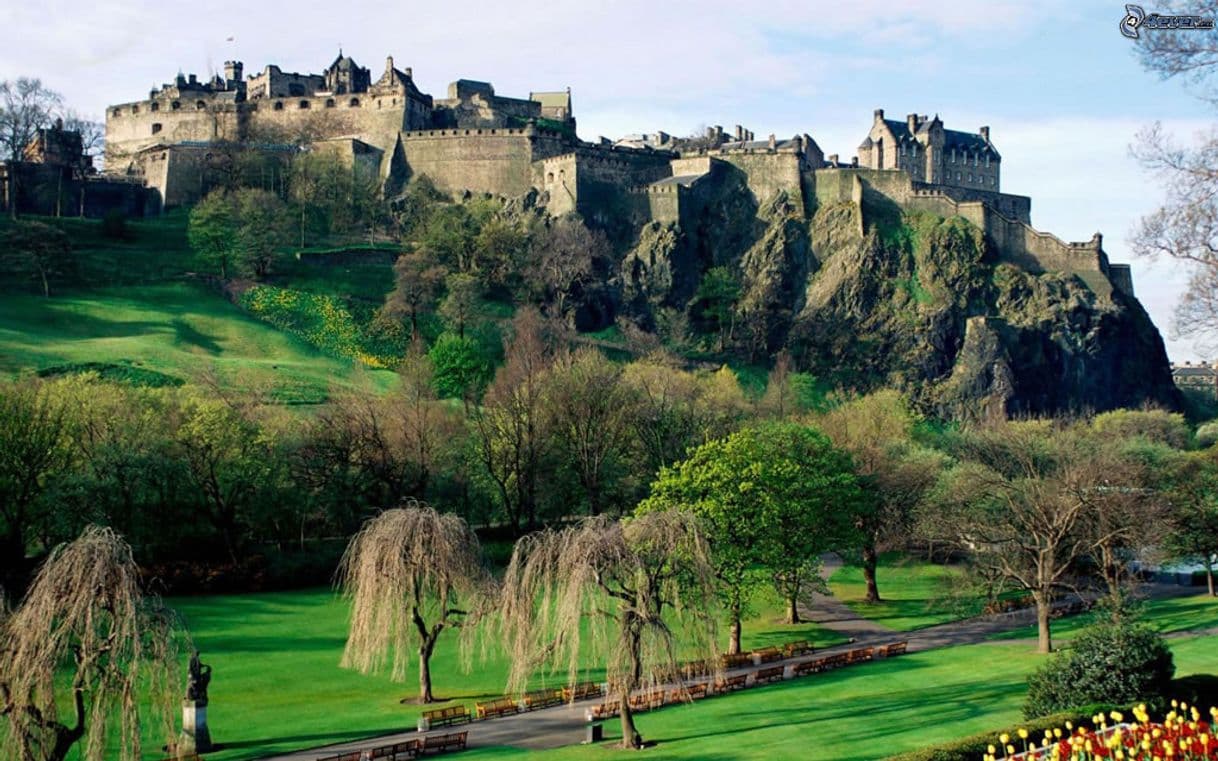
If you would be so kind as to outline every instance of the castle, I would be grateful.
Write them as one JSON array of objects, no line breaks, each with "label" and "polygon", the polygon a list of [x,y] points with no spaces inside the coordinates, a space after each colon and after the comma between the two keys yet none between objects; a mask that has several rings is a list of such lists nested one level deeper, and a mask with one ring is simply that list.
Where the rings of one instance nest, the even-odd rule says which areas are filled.
[{"label": "castle", "polygon": [[320,74],[288,73],[273,65],[245,77],[242,62],[227,62],[223,72],[206,81],[181,74],[139,101],[109,106],[106,119],[107,168],[154,187],[166,207],[194,203],[207,189],[202,169],[217,145],[238,142],[283,149],[283,140],[306,133],[313,148],[324,148],[373,171],[387,193],[395,193],[413,178],[426,175],[443,191],[517,197],[534,191],[551,214],[577,211],[594,224],[625,220],[637,227],[647,223],[678,224],[691,219],[713,194],[733,183],[747,189],[755,209],[782,195],[804,215],[829,202],[892,203],[904,209],[965,217],[985,232],[1000,257],[1033,272],[1056,271],[1076,273],[1097,293],[1133,292],[1128,265],[1109,264],[1098,233],[1089,241],[1070,244],[1032,227],[1030,198],[1000,192],[1000,158],[986,126],[973,133],[946,129],[939,118],[909,114],[904,121],[886,119],[883,110],[875,111],[872,127],[850,162],[825,154],[809,134],[761,139],[740,125],[732,133],[715,126],[696,138],[677,138],[663,132],[590,142],[578,139],[570,91],[531,92],[527,98],[501,97],[489,83],[462,79],[449,85],[446,98],[433,97],[417,88],[410,68],[398,69],[390,56],[378,78],[341,52]]}]

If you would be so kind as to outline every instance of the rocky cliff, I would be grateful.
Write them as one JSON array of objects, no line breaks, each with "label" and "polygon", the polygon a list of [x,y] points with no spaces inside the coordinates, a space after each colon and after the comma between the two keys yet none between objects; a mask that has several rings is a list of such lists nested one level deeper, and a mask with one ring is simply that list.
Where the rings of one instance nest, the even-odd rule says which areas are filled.
[{"label": "rocky cliff", "polygon": [[1034,274],[1000,261],[989,240],[967,220],[843,203],[821,207],[810,216],[780,193],[750,214],[730,206],[727,197],[709,199],[679,224],[646,226],[621,264],[622,310],[644,325],[654,325],[659,311],[685,310],[697,320],[695,297],[702,274],[713,265],[730,267],[740,284],[734,340],[736,348],[755,357],[787,348],[800,368],[841,387],[862,391],[889,385],[909,391],[923,407],[953,417],[1102,410],[1151,403],[1176,408],[1179,402],[1161,337],[1138,301],[1098,279],[1057,272]]}]

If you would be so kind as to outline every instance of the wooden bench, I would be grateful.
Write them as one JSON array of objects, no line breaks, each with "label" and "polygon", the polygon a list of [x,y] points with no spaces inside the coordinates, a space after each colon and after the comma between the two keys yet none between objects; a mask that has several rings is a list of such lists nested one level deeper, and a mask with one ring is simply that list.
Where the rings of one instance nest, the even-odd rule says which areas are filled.
[{"label": "wooden bench", "polygon": [[370,757],[373,761],[380,759],[387,761],[410,761],[417,758],[422,753],[422,740],[415,739],[391,745],[374,748],[371,752]]},{"label": "wooden bench", "polygon": [[757,663],[771,663],[783,659],[783,653],[776,645],[752,651],[751,655],[755,657]]},{"label": "wooden bench", "polygon": [[444,752],[460,750],[465,750],[467,743],[468,731],[463,731],[441,735],[432,735],[427,737],[423,740],[422,749],[422,753],[433,752]]},{"label": "wooden bench", "polygon": [[560,688],[546,689],[532,691],[524,694],[523,698],[524,710],[529,711],[560,705],[564,702],[564,691]]},{"label": "wooden bench", "polygon": [[903,640],[902,642],[894,643],[879,647],[876,652],[876,657],[890,657],[906,653],[908,642]]},{"label": "wooden bench", "polygon": [[739,654],[724,654],[719,657],[723,668],[728,669],[739,668],[753,665],[752,654],[743,653]]},{"label": "wooden bench", "polygon": [[774,666],[760,669],[756,673],[756,681],[760,683],[764,682],[768,683],[782,680],[784,675],[785,666]]},{"label": "wooden bench", "polygon": [[506,697],[487,702],[479,702],[475,703],[475,714],[478,719],[485,719],[498,717],[506,715],[513,715],[519,712],[519,704],[514,700]]},{"label": "wooden bench", "polygon": [[715,688],[716,692],[733,691],[743,689],[747,686],[747,674],[741,674],[735,676],[718,678],[715,683]]},{"label": "wooden bench", "polygon": [[620,711],[620,704],[618,700],[604,702],[593,706],[588,710],[588,716],[593,720],[610,718],[618,716]]},{"label": "wooden bench", "polygon": [[824,661],[822,670],[827,670],[844,666],[848,664],[849,662],[847,653],[839,653],[820,660]]},{"label": "wooden bench", "polygon": [[[317,761],[365,761],[367,757],[367,752],[362,750],[343,753],[325,757],[320,757]],[[196,754],[195,758],[199,758]],[[184,757],[188,759],[190,757]]]},{"label": "wooden bench", "polygon": [[662,707],[665,703],[665,693],[663,689],[654,689],[643,693],[636,694],[631,696],[629,703],[632,709],[636,711],[646,711]]},{"label": "wooden bench", "polygon": [[784,647],[785,658],[791,658],[813,653],[815,648],[809,641],[797,641],[788,643]]},{"label": "wooden bench", "polygon": [[797,676],[804,676],[815,673],[818,673],[827,669],[828,657],[823,657],[812,660],[803,662],[796,665],[793,672]]},{"label": "wooden bench", "polygon": [[455,724],[467,723],[472,720],[467,706],[461,705],[440,709],[436,709],[422,712],[422,718],[428,722],[428,726],[451,726]]},{"label": "wooden bench", "polygon": [[705,683],[699,683],[686,687],[678,687],[671,690],[668,700],[668,702],[673,703],[696,700],[701,699],[706,697],[708,685]]},{"label": "wooden bench", "polygon": [[710,661],[692,661],[684,664],[681,669],[682,677],[687,680],[695,678],[709,675],[714,672],[714,667]]},{"label": "wooden bench", "polygon": [[574,700],[582,700],[591,698],[600,697],[604,694],[603,685],[599,683],[587,682],[562,688],[563,702],[570,702]]},{"label": "wooden bench", "polygon": [[866,648],[859,648],[851,650],[847,653],[847,664],[851,664],[868,661],[874,659],[875,647],[868,647]]}]

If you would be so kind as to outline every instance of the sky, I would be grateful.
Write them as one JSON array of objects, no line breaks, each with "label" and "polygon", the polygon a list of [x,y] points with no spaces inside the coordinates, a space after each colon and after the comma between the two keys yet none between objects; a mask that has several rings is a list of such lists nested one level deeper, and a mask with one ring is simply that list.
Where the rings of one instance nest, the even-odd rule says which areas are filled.
[{"label": "sky", "polygon": [[947,128],[973,131],[986,124],[1003,159],[1002,190],[1032,197],[1032,224],[1069,241],[1084,241],[1100,230],[1110,261],[1131,263],[1136,293],[1162,332],[1172,361],[1215,359],[1213,347],[1173,338],[1172,312],[1189,274],[1178,262],[1135,259],[1126,242],[1137,221],[1160,203],[1161,191],[1129,155],[1138,131],[1157,121],[1184,143],[1218,120],[1218,115],[1181,82],[1164,81],[1140,68],[1130,41],[1118,33],[1123,1],[952,0],[774,0],[761,4],[721,0],[520,0],[441,2],[350,0],[344,3],[210,0],[204,3],[167,0],[2,0],[0,29],[10,30],[0,48],[0,80],[35,75],[78,111],[100,118],[107,104],[137,100],[180,72],[210,75],[230,59],[243,60],[247,74],[274,62],[286,71],[319,72],[342,50],[378,75],[388,54],[399,68],[411,67],[420,89],[441,96],[456,78],[488,80],[505,96],[570,87],[581,138],[662,130],[683,136],[717,123],[729,130],[741,123],[759,136],[810,133],[826,154],[854,155],[878,107],[895,119],[912,112],[940,115]]}]

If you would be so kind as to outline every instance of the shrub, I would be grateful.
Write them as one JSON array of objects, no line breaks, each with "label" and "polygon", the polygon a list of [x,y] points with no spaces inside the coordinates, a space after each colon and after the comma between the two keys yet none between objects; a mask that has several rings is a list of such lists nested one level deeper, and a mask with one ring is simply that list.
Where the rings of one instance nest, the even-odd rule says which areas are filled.
[{"label": "shrub", "polygon": [[996,742],[995,738],[1004,732],[1013,735],[1019,727],[1025,729],[1033,736],[1040,736],[1047,730],[1063,726],[1066,721],[1075,724],[1089,724],[1092,716],[1125,707],[1103,704],[1096,704],[1029,720],[1016,727],[1007,728],[981,733],[957,740],[890,757],[885,761],[977,761],[987,752],[987,748]]},{"label": "shrub", "polygon": [[1038,716],[1096,702],[1130,704],[1142,701],[1153,702],[1169,693],[1174,669],[1172,654],[1159,634],[1144,625],[1127,621],[1103,621],[1088,627],[1079,634],[1070,648],[1053,656],[1028,678],[1029,689],[1024,708],[1024,716]]},{"label": "shrub", "polygon": [[489,381],[490,365],[472,340],[449,333],[440,336],[430,350],[429,355],[434,367],[433,385],[437,394],[442,398],[463,397],[468,393],[480,390]]},{"label": "shrub", "polygon": [[1202,447],[1207,448],[1218,442],[1218,421],[1211,421],[1199,426],[1196,432],[1195,436],[1197,444]]},{"label": "shrub", "polygon": [[1195,706],[1208,708],[1213,707],[1218,707],[1218,675],[1210,674],[1197,674],[1172,680],[1169,694],[1173,697]]}]

